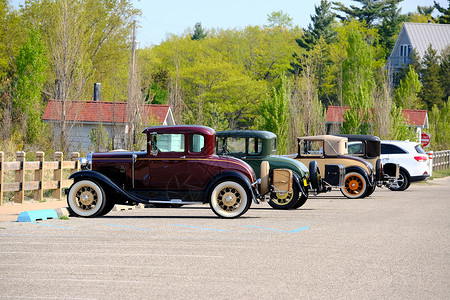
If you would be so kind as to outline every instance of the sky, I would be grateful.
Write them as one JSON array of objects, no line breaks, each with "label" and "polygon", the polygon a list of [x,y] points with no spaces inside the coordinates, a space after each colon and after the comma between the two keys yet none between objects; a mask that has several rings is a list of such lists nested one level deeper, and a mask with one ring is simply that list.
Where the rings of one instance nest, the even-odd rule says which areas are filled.
[{"label": "sky", "polygon": [[[166,39],[167,34],[182,35],[187,28],[193,28],[199,21],[204,29],[219,28],[223,29],[238,28],[244,28],[249,25],[268,25],[267,16],[274,11],[282,11],[290,16],[293,20],[293,26],[297,25],[302,28],[306,28],[311,21],[310,16],[315,14],[314,7],[320,5],[320,0],[201,0],[174,0],[160,1],[132,0],[134,6],[142,11],[142,15],[138,20],[137,39],[141,48],[159,44]],[[403,13],[414,12],[418,6],[433,6],[433,0],[404,0],[400,5]],[[358,2],[347,0],[336,0],[347,6],[354,5],[359,6]],[[446,8],[448,7],[448,0],[436,0],[440,5]]]},{"label": "sky", "polygon": [[[305,29],[311,21],[310,16],[315,14],[314,7],[320,5],[320,0],[157,0],[130,0],[134,6],[142,11],[142,16],[138,18],[137,40],[140,48],[148,47],[159,44],[166,39],[168,34],[182,35],[189,28],[193,28],[199,21],[204,29],[218,28],[223,29],[244,28],[250,25],[268,25],[267,16],[273,12],[282,11],[290,16],[293,20],[293,24]],[[403,13],[414,12],[418,6],[433,6],[433,0],[404,0],[400,5]],[[349,0],[336,0],[347,6],[353,5],[360,6],[358,2]],[[25,2],[25,0],[12,0],[11,4],[17,7]],[[448,8],[448,0],[435,0],[442,6]]]}]

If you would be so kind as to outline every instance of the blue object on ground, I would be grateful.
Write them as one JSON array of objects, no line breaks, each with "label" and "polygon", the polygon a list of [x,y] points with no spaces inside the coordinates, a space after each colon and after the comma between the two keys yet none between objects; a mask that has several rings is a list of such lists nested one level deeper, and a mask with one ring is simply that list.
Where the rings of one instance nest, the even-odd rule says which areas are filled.
[{"label": "blue object on ground", "polygon": [[45,210],[26,211],[21,213],[18,217],[17,222],[30,222],[38,220],[57,219],[58,219],[58,215],[54,209],[43,209]]}]

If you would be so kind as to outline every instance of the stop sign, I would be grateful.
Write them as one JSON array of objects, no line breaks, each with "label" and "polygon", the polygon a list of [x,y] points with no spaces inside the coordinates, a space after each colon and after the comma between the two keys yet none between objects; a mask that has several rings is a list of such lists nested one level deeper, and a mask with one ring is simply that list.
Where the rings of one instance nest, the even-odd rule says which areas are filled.
[{"label": "stop sign", "polygon": [[428,147],[430,143],[430,134],[426,133],[422,133],[421,136],[421,141],[422,147]]}]

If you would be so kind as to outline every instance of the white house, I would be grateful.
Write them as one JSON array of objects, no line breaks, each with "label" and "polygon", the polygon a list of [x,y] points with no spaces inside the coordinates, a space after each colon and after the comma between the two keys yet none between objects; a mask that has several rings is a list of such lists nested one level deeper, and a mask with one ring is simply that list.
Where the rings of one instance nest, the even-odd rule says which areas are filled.
[{"label": "white house", "polygon": [[388,67],[396,72],[408,65],[411,61],[410,56],[414,49],[418,54],[422,59],[430,44],[434,50],[436,50],[438,55],[440,55],[443,49],[450,45],[450,24],[418,23],[406,23],[405,21],[390,56],[388,59]]},{"label": "white house", "polygon": [[[89,136],[91,130],[102,124],[108,133],[109,138],[114,138],[114,149],[125,148],[125,137],[128,132],[127,103],[123,102],[87,101],[72,101],[67,104],[65,120],[73,125],[69,135],[70,151],[88,150],[93,146]],[[169,105],[156,105],[144,104],[140,106],[140,113],[142,117],[142,121],[149,126],[154,125],[175,125],[173,114]],[[60,122],[62,111],[62,102],[58,100],[50,100],[47,104],[43,117],[43,122],[53,123],[54,133],[55,141],[60,133]]]}]

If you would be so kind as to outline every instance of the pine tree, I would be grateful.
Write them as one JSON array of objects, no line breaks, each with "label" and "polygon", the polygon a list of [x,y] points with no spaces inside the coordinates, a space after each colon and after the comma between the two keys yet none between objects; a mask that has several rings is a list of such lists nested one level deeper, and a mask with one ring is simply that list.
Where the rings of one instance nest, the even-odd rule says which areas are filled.
[{"label": "pine tree", "polygon": [[333,9],[340,11],[347,15],[341,15],[337,14],[337,17],[343,20],[349,20],[354,18],[360,21],[365,21],[368,27],[374,26],[379,20],[383,18],[384,11],[388,10],[391,5],[395,6],[404,0],[352,0],[359,3],[363,6],[361,8],[353,5],[347,7],[340,2],[333,2],[334,7]]},{"label": "pine tree", "polygon": [[200,21],[199,23],[196,23],[194,29],[194,33],[191,37],[192,40],[201,40],[206,38],[207,37],[207,33],[206,33],[201,25]]},{"label": "pine tree", "polygon": [[315,6],[315,15],[310,15],[312,23],[309,24],[307,29],[304,30],[304,34],[302,38],[296,40],[299,46],[309,51],[316,45],[320,37],[324,38],[327,44],[331,43],[335,41],[336,33],[333,29],[333,23],[335,18],[335,14],[331,12],[331,3],[326,0],[321,0],[321,4],[319,6]]},{"label": "pine tree", "polygon": [[442,100],[443,96],[443,90],[441,85],[439,81],[439,72],[440,68],[439,63],[439,56],[437,55],[437,51],[434,50],[430,44],[427,50],[424,55],[422,63],[423,67],[422,76],[422,80],[423,88],[420,94],[421,99],[425,102],[430,111],[434,104],[440,108],[443,104]]},{"label": "pine tree", "polygon": [[433,18],[434,21],[440,24],[450,24],[450,0],[449,3],[448,8],[446,9],[442,7],[435,1],[434,0],[434,5],[437,10],[442,14],[437,17],[437,19]]},{"label": "pine tree", "polygon": [[443,101],[447,103],[450,96],[450,46],[448,46],[443,50],[441,52],[441,56],[440,71],[439,69],[440,75],[440,82],[443,89],[444,94]]}]

